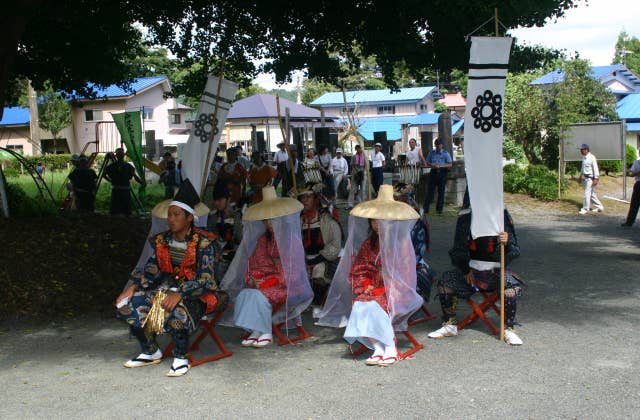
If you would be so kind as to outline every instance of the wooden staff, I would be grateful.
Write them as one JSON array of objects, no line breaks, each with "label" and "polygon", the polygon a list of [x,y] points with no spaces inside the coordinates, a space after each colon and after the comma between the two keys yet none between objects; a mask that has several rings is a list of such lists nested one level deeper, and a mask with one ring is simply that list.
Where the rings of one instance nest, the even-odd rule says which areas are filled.
[{"label": "wooden staff", "polygon": [[[279,95],[276,95],[277,115],[279,124],[283,138],[283,142],[285,146],[290,164],[290,169],[292,180],[293,192],[296,197],[297,195],[297,183],[295,171],[295,161],[292,154],[289,144],[290,139],[289,136],[288,117],[287,119],[286,130],[281,115],[280,104],[280,100]],[[288,114],[288,107],[287,109],[287,116]]]},{"label": "wooden staff", "polygon": [[355,128],[355,121],[352,114],[348,111],[345,88],[344,82],[342,85],[342,92],[344,105],[344,109],[348,119],[349,128],[347,132],[347,137],[350,135],[354,135],[363,152],[365,167],[365,172],[367,180],[367,188],[368,200],[372,200],[372,192],[371,177],[369,171],[369,161],[364,154],[364,142],[362,137]]},{"label": "wooden staff", "polygon": [[206,186],[210,169],[210,162],[212,147],[218,126],[217,118],[219,107],[219,100],[221,92],[221,87],[224,74],[225,61],[225,57],[222,57],[221,62],[221,66],[218,83],[215,104],[212,123],[213,125],[210,133],[209,140],[208,149],[206,158],[204,170],[200,193],[200,197],[203,197],[206,189]]},{"label": "wooden staff", "polygon": [[504,332],[505,333],[505,295],[505,244],[500,240],[500,297],[501,295],[500,304],[500,340],[503,341],[505,340]]}]

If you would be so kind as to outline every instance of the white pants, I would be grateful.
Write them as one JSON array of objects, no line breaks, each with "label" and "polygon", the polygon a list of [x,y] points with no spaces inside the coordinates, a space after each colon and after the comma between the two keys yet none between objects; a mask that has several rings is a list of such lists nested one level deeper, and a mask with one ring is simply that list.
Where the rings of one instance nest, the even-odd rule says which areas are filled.
[{"label": "white pants", "polygon": [[590,203],[593,203],[595,209],[603,210],[605,208],[599,200],[595,192],[595,187],[591,184],[593,184],[593,178],[585,178],[583,182],[584,188],[584,194],[583,205],[582,210],[589,211]]},{"label": "white pants", "polygon": [[333,176],[334,178],[334,195],[337,200],[338,194],[339,186],[345,175],[341,172],[334,172]]}]

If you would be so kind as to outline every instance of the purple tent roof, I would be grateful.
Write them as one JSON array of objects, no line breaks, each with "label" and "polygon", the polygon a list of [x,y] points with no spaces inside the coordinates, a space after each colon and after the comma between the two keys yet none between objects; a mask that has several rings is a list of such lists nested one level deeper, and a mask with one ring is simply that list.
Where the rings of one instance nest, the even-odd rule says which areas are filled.
[{"label": "purple tent roof", "polygon": [[[269,94],[257,94],[234,102],[232,107],[226,119],[259,118],[277,118],[277,114],[276,97]],[[320,111],[282,98],[280,98],[280,109],[281,115],[284,119],[285,113],[285,109],[289,108],[291,119],[319,119],[321,115]]]}]

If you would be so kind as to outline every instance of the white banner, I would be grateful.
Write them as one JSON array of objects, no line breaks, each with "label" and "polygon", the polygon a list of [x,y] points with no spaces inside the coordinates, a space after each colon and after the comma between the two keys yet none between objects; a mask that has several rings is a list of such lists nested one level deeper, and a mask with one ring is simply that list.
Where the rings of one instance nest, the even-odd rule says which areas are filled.
[{"label": "white banner", "polygon": [[503,207],[503,183],[502,160],[503,120],[504,93],[512,38],[504,37],[473,37],[470,54],[469,74],[464,133],[465,165],[472,211],[471,233],[473,238],[485,236],[495,236],[504,230]]},{"label": "white banner", "polygon": [[[235,93],[238,88],[236,83],[223,79],[220,89],[220,97],[218,103],[218,109],[216,117],[214,114],[218,90],[219,78],[209,75],[190,134],[187,144],[183,148],[181,156],[182,162],[182,179],[189,179],[198,193],[202,195],[202,187],[205,176],[205,168],[210,168],[225,122],[228,112],[231,107]],[[211,129],[216,130],[211,147],[211,154],[208,161],[206,161],[211,135]]]}]

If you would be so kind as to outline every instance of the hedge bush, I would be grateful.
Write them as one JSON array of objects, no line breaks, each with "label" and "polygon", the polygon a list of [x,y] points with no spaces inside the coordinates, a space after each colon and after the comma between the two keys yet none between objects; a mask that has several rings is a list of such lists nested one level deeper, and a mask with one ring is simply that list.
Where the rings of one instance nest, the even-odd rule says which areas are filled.
[{"label": "hedge bush", "polygon": [[12,217],[37,217],[53,215],[57,213],[57,206],[49,200],[44,200],[40,197],[30,197],[20,186],[11,183],[7,183],[6,186],[10,213]]},{"label": "hedge bush", "polygon": [[[543,165],[530,165],[524,169],[515,164],[505,165],[503,170],[504,176],[504,190],[513,193],[524,193],[536,198],[543,200],[555,200],[558,196],[558,187],[557,174],[547,168]],[[562,185],[563,190],[565,185]]]},{"label": "hedge bush", "polygon": [[[34,156],[23,156],[24,159],[30,164],[35,167],[38,163],[42,163],[47,171],[60,170],[70,170],[71,166],[70,162],[71,156],[70,154],[44,154],[46,155]],[[4,166],[5,175],[9,177],[16,176],[22,173],[21,163],[16,159],[5,154],[2,156],[2,163]],[[104,160],[104,154],[98,154],[94,161],[94,168],[98,169]]]}]

